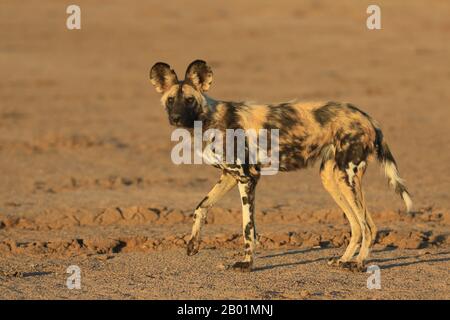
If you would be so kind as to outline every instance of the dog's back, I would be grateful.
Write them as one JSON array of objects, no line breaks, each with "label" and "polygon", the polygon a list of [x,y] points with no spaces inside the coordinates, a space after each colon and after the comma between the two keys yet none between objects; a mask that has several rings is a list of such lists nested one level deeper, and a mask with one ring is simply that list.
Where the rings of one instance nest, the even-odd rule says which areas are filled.
[{"label": "dog's back", "polygon": [[349,161],[356,160],[360,162],[366,160],[368,156],[373,154],[375,149],[376,129],[374,122],[369,116],[350,104],[331,102],[314,102],[310,103],[292,102],[294,103],[270,104],[266,105],[243,103],[219,103],[214,114],[214,120],[211,126],[215,128],[253,130],[269,129],[279,129],[279,140],[280,170],[287,171],[303,168],[328,155],[331,149],[337,152],[344,152],[351,146],[351,154],[347,154],[341,160],[342,166],[346,166]]}]

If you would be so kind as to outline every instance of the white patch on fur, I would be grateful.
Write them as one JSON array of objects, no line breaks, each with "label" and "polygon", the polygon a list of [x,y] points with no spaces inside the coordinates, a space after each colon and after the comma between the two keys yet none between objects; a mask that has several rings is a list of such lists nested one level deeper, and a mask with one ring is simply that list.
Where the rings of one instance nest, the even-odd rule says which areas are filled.
[{"label": "white patch on fur", "polygon": [[[384,163],[385,174],[388,178],[389,179],[389,183],[392,187],[392,188],[396,189],[398,183],[404,185],[404,181],[399,175],[397,168],[395,164],[389,161]],[[413,203],[410,197],[407,192],[402,192],[401,196],[405,203],[407,210],[407,212],[411,212],[413,207]]]},{"label": "white patch on fur", "polygon": [[402,197],[405,203],[407,210],[407,212],[412,212],[413,208],[413,203],[408,193],[407,192],[403,192],[402,195]]},{"label": "white patch on fur", "polygon": [[385,175],[389,178],[389,182],[391,186],[395,189],[397,185],[397,183],[403,184],[404,182],[405,181],[401,178],[400,177],[397,168],[395,164],[389,161],[387,162],[385,162],[384,167],[385,171]]},{"label": "white patch on fur", "polygon": [[349,162],[348,167],[348,169],[346,169],[347,177],[348,177],[348,181],[351,186],[353,185],[353,178],[355,174],[354,170],[357,166],[351,162]]},{"label": "white patch on fur", "polygon": [[353,164],[353,162],[349,162],[348,165],[348,169],[346,169],[347,177],[348,175],[348,180],[350,185],[353,185],[353,179],[355,175],[356,174],[354,169],[357,168],[356,172],[360,170],[366,165],[365,161],[361,161],[358,165]]}]

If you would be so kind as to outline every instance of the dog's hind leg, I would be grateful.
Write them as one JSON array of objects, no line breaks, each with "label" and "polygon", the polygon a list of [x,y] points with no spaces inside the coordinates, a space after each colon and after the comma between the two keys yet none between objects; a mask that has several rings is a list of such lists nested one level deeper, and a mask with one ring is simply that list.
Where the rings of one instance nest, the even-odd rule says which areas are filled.
[{"label": "dog's hind leg", "polygon": [[368,225],[370,229],[371,233],[371,238],[372,240],[371,245],[373,245],[376,240],[377,234],[377,228],[370,213],[367,209],[364,196],[363,197],[363,202],[365,206],[365,211]]},{"label": "dog's hind leg", "polygon": [[216,184],[208,194],[199,204],[196,208],[194,212],[194,221],[192,229],[191,237],[188,243],[187,248],[187,254],[191,256],[198,252],[200,239],[200,234],[201,228],[206,218],[207,211],[218,201],[231,189],[237,184],[236,178],[229,174],[224,172],[219,180]]},{"label": "dog's hind leg", "polygon": [[377,229],[369,212],[365,200],[364,193],[362,187],[362,179],[366,169],[365,161],[363,166],[358,168],[357,172],[354,178],[355,189],[360,191],[356,195],[357,202],[356,203],[360,211],[360,224],[365,224],[366,234],[362,242],[360,252],[356,258],[356,262],[360,265],[364,265],[365,261],[369,255],[371,245],[372,245],[375,240],[377,232]]},{"label": "dog's hind leg", "polygon": [[321,164],[320,175],[324,186],[338,205],[343,211],[350,224],[351,230],[351,239],[342,257],[338,259],[334,258],[330,259],[329,264],[332,265],[340,265],[351,260],[356,251],[361,238],[361,231],[359,221],[345,197],[340,191],[336,176],[336,172],[338,169],[333,158],[325,161]]},{"label": "dog's hind leg", "polygon": [[359,190],[359,194],[358,196],[363,209],[364,214],[365,218],[370,234],[371,241],[369,242],[369,246],[373,245],[374,241],[376,240],[377,232],[377,228],[369,211],[368,210],[362,185],[362,179],[364,174],[366,170],[366,165],[365,162],[363,167],[361,167],[357,170],[355,183],[356,183],[355,187]]},{"label": "dog's hind leg", "polygon": [[377,230],[371,230],[371,226],[374,226],[372,219],[368,217],[368,213],[363,194],[362,187],[362,177],[364,173],[366,163],[363,161],[356,165],[350,162],[345,172],[341,170],[337,170],[337,182],[340,190],[356,215],[361,231],[362,239],[360,251],[355,262],[347,263],[347,267],[353,270],[361,271],[365,271],[364,261],[368,256],[373,235]]}]

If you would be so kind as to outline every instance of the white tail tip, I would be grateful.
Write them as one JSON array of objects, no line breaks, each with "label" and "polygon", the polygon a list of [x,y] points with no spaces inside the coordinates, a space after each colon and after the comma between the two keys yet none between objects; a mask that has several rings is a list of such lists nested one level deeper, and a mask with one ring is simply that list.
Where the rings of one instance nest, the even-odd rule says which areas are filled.
[{"label": "white tail tip", "polygon": [[405,203],[407,212],[412,212],[413,208],[413,203],[408,193],[404,191],[402,194],[402,197]]}]

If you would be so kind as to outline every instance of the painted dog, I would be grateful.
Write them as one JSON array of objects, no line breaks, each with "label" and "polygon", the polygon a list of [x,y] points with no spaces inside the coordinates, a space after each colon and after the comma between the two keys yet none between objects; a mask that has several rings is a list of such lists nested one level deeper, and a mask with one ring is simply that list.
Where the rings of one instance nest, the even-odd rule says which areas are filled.
[{"label": "painted dog", "polygon": [[[201,60],[195,60],[188,66],[184,80],[180,81],[168,64],[159,62],[152,67],[150,73],[151,82],[162,96],[161,101],[168,114],[171,125],[182,128],[193,129],[195,121],[201,121],[204,130],[212,128],[224,131],[228,129],[279,129],[279,167],[281,171],[289,171],[304,168],[318,160],[321,161],[320,174],[324,187],[343,211],[351,226],[351,239],[342,257],[330,259],[329,264],[359,271],[365,270],[364,262],[368,256],[370,248],[377,234],[377,230],[365,202],[362,187],[362,180],[369,159],[374,157],[383,165],[390,184],[403,199],[409,212],[412,208],[412,202],[408,192],[398,172],[397,165],[378,125],[370,116],[353,105],[348,103],[328,102],[324,103],[306,103],[256,104],[215,100],[205,95],[212,83],[213,73],[207,63]],[[200,239],[200,229],[206,218],[207,211],[232,188],[237,185],[241,196],[243,219],[243,230],[245,246],[245,259],[237,262],[231,267],[244,271],[250,271],[253,265],[256,236],[255,225],[255,189],[261,174],[261,164],[225,163],[214,165],[222,170],[221,178],[195,210],[192,234],[187,247],[187,255],[193,255],[198,252]],[[354,260],[353,257],[360,244],[360,251]]]}]

